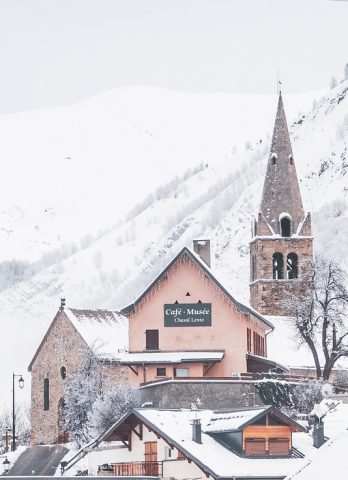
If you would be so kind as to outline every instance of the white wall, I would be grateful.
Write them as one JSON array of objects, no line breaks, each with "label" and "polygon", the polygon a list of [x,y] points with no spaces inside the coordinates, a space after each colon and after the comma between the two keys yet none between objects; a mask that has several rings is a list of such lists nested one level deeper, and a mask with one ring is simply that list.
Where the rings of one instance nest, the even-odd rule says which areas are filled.
[{"label": "white wall", "polygon": [[96,475],[98,470],[98,466],[105,463],[138,462],[144,461],[145,457],[145,449],[144,442],[153,441],[157,441],[157,453],[158,461],[164,461],[163,466],[163,477],[174,477],[179,480],[189,478],[202,479],[206,477],[201,470],[193,463],[189,463],[184,459],[177,460],[178,452],[175,448],[171,451],[171,458],[166,460],[165,455],[165,451],[168,444],[163,440],[158,438],[153,432],[149,432],[147,428],[143,425],[143,440],[140,440],[132,431],[132,450],[130,451],[120,442],[103,443],[100,448],[92,451],[87,454],[88,466],[89,474]]}]

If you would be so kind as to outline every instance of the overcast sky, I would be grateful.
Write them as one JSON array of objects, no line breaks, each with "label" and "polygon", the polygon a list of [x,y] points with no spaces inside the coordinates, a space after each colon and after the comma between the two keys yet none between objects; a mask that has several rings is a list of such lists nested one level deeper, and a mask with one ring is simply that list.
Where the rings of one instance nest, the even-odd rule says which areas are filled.
[{"label": "overcast sky", "polygon": [[182,90],[199,91],[231,91],[261,93],[271,93],[275,91],[277,68],[281,71],[285,92],[296,92],[327,87],[332,75],[342,79],[344,66],[348,59],[348,2],[325,0],[0,0],[0,112],[7,112],[54,105],[68,104],[96,93],[119,86],[134,84],[146,84]]}]

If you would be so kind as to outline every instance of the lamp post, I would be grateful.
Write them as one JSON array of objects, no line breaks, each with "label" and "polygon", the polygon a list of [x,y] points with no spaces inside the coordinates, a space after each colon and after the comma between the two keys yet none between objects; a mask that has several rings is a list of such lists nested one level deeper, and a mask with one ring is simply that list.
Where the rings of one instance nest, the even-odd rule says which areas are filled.
[{"label": "lamp post", "polygon": [[5,427],[5,452],[7,453],[9,450],[9,438],[8,434],[11,432],[11,428],[7,427]]},{"label": "lamp post", "polygon": [[[10,463],[11,463],[6,456],[5,459],[2,463],[3,469],[3,475],[7,475],[10,469]],[[3,456],[0,458],[4,458]]]},{"label": "lamp post", "polygon": [[22,375],[20,375],[13,373],[13,404],[12,419],[13,423],[12,428],[12,451],[16,451],[16,447],[15,432],[16,434],[15,427],[16,416],[15,413],[15,377],[20,377],[18,383],[20,389],[24,388],[24,381],[22,377]]}]

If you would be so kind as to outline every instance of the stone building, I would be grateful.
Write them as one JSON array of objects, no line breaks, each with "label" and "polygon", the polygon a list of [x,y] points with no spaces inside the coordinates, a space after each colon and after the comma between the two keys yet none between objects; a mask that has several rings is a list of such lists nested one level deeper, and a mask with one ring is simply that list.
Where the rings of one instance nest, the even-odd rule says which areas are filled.
[{"label": "stone building", "polygon": [[284,108],[282,96],[280,92],[272,140],[271,149],[266,171],[259,213],[253,227],[253,237],[250,243],[250,302],[252,307],[263,315],[285,315],[291,312],[284,304],[284,299],[293,295],[297,297],[308,294],[308,281],[310,270],[309,262],[313,257],[313,240],[311,232],[311,220],[310,213],[305,213],[302,202]]},{"label": "stone building", "polygon": [[118,312],[103,310],[88,310],[66,309],[62,306],[54,318],[48,330],[36,352],[28,368],[31,373],[31,437],[32,445],[43,444],[63,443],[69,440],[63,422],[64,391],[70,376],[76,372],[84,356],[89,349],[94,351],[100,363],[100,374],[103,382],[125,381],[127,375],[124,367],[119,364],[119,357],[128,347],[128,320]]}]

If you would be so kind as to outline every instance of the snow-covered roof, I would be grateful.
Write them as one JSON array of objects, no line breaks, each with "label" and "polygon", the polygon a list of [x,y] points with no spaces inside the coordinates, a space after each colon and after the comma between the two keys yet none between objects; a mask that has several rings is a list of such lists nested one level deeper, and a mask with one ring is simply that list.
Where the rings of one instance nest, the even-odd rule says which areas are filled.
[{"label": "snow-covered roof", "polygon": [[[209,427],[219,420],[214,420],[221,416],[221,413],[211,410],[200,410],[196,411],[188,410],[137,409],[132,411],[143,421],[170,443],[175,445],[190,459],[216,478],[217,477],[249,477],[253,478],[284,477],[291,472],[297,471],[307,462],[306,457],[313,455],[315,449],[311,436],[303,432],[293,433],[293,446],[306,456],[303,458],[253,458],[241,457],[216,441],[210,433]],[[202,429],[202,443],[197,443],[192,440],[192,421],[197,418],[201,419]],[[108,435],[127,418],[127,414],[100,439],[107,439]],[[252,410],[254,416],[257,409],[259,415],[265,407]],[[249,415],[246,408],[244,420]],[[222,414],[227,416],[228,412]]]},{"label": "snow-covered roof", "polygon": [[206,361],[220,361],[224,355],[224,351],[178,351],[176,352],[152,352],[130,353],[124,353],[121,359],[121,363],[127,364],[150,363],[174,363],[176,364],[185,362]]},{"label": "snow-covered roof", "polygon": [[212,416],[208,423],[205,424],[204,431],[207,432],[223,432],[239,430],[242,426],[257,416],[261,414],[266,411],[268,407],[260,407],[260,408],[244,410],[240,410],[228,412],[219,412]]},{"label": "snow-covered roof", "polygon": [[83,309],[72,309],[70,308],[65,310],[66,315],[89,347],[94,349],[97,355],[102,358],[107,358],[114,359],[121,356],[128,348],[128,319],[120,313],[116,311],[103,310],[99,309],[95,310]]},{"label": "snow-covered roof", "polygon": [[338,479],[347,477],[347,469],[346,460],[348,441],[348,404],[344,404],[340,401],[329,399],[325,399],[320,404],[320,408],[325,414],[323,419],[324,423],[324,434],[330,438],[312,457],[305,462],[305,465],[287,477],[286,480],[317,480]]}]

